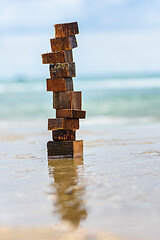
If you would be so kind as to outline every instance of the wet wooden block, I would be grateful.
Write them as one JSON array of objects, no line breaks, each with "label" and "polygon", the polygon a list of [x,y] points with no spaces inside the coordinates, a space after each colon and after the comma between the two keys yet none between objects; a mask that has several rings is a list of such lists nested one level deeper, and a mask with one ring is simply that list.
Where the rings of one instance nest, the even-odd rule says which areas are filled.
[{"label": "wet wooden block", "polygon": [[79,110],[65,109],[57,109],[56,112],[56,117],[59,118],[78,118],[85,119],[86,111]]},{"label": "wet wooden block", "polygon": [[73,82],[72,78],[49,78],[51,79],[46,79],[47,87],[47,91],[53,91],[57,92],[62,91],[73,91]]},{"label": "wet wooden block", "polygon": [[76,76],[75,67],[75,62],[71,62],[73,63],[59,63],[51,64],[49,69],[50,71],[50,77],[53,78],[70,77],[74,77]]},{"label": "wet wooden block", "polygon": [[52,139],[55,141],[75,141],[75,130],[67,130],[62,129],[58,130],[52,131]]},{"label": "wet wooden block", "polygon": [[77,22],[73,22],[71,23],[56,24],[54,25],[55,29],[55,37],[60,37],[71,36],[77,34],[79,34],[78,24]]},{"label": "wet wooden block", "polygon": [[73,130],[79,129],[79,119],[75,119],[63,118],[57,118],[53,119],[48,119],[48,130],[56,130],[60,129]]},{"label": "wet wooden block", "polygon": [[52,52],[50,53],[42,54],[42,63],[45,64],[63,63],[66,62],[73,62],[73,59],[72,50],[67,50],[65,51]]},{"label": "wet wooden block", "polygon": [[76,37],[74,36],[65,36],[67,37],[56,38],[50,39],[52,53],[53,52],[57,51],[70,50],[77,47],[78,45],[76,39]]},{"label": "wet wooden block", "polygon": [[81,98],[81,91],[70,91],[66,92],[53,92],[53,108],[58,109],[77,109],[81,110],[81,104],[82,106],[81,101],[82,103]]},{"label": "wet wooden block", "polygon": [[71,158],[82,157],[83,155],[83,140],[80,140],[76,141],[50,141],[47,143],[48,157],[49,159],[54,158],[52,159],[61,158]]}]

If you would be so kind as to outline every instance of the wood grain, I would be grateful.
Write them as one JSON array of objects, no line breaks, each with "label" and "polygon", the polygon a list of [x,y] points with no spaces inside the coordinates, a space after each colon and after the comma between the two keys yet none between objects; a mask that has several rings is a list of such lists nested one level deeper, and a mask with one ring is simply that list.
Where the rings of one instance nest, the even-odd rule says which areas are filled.
[{"label": "wood grain", "polygon": [[77,41],[75,36],[65,36],[67,37],[57,38],[50,39],[52,53],[53,52],[66,50],[70,50],[77,47],[78,46]]},{"label": "wood grain", "polygon": [[78,24],[77,22],[74,22],[70,23],[56,24],[54,25],[55,29],[55,36],[56,38],[59,37],[71,36],[77,34],[79,34]]},{"label": "wood grain", "polygon": [[48,119],[48,130],[56,130],[60,129],[73,130],[79,129],[79,119],[75,119],[63,118],[56,118],[52,119]]},{"label": "wood grain", "polygon": [[42,56],[42,63],[45,64],[63,63],[66,62],[73,62],[73,59],[72,50],[64,50],[66,51],[61,51],[48,53],[40,55]]},{"label": "wood grain", "polygon": [[56,141],[50,141],[47,143],[48,157],[49,158],[54,158],[52,159],[61,158],[71,158],[82,157],[83,155],[83,140],[79,140],[77,141],[62,141],[64,142]]},{"label": "wood grain", "polygon": [[56,130],[52,131],[52,139],[55,141],[75,141],[75,130],[71,130],[59,129],[60,130]]},{"label": "wood grain", "polygon": [[56,117],[59,118],[78,118],[85,119],[86,111],[79,110],[65,109],[56,109]]},{"label": "wood grain", "polygon": [[63,91],[71,91],[75,90],[73,88],[73,82],[72,78],[49,78],[51,79],[46,79],[47,89],[47,91],[56,91],[54,92]]},{"label": "wood grain", "polygon": [[74,77],[76,76],[75,67],[75,62],[71,62],[73,63],[59,63],[51,64],[49,68],[50,72],[50,77],[52,78],[54,78],[59,77],[57,78],[66,77]]},{"label": "wood grain", "polygon": [[66,92],[53,92],[53,108],[58,109],[77,109],[81,110],[81,91],[68,91]]}]

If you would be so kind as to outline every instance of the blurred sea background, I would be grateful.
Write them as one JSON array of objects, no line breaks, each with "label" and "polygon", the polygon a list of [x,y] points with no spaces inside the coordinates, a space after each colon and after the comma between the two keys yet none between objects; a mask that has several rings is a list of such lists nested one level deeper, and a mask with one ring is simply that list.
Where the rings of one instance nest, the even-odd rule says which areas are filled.
[{"label": "blurred sea background", "polygon": [[[102,126],[110,124],[148,123],[160,121],[160,113],[159,109],[160,103],[160,75],[148,75],[143,74],[138,76],[134,75],[100,76],[78,77],[74,79],[75,90],[82,91],[83,101],[83,107],[87,112],[87,119],[81,125],[88,126]],[[0,84],[0,107],[1,111],[0,118],[1,123],[10,122],[31,122],[35,123],[35,121],[41,123],[50,117],[55,117],[55,111],[52,106],[53,102],[52,92],[46,92],[46,81],[42,77],[34,78],[16,77],[18,78],[11,78],[1,79]]]}]

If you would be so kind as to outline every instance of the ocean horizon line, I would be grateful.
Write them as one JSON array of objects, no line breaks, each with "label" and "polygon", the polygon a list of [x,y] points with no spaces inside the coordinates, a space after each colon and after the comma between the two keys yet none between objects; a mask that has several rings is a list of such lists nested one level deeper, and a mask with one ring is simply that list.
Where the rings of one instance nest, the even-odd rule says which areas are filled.
[{"label": "ocean horizon line", "polygon": [[[80,74],[75,77],[75,79],[77,78],[81,80],[85,79],[90,80],[94,80],[99,79],[103,80],[104,79],[134,79],[147,78],[145,79],[154,78],[160,78],[160,72],[118,72],[120,73],[115,72],[117,73],[112,73],[94,74]],[[14,82],[18,82],[35,81],[45,81],[46,78],[49,78],[49,76],[39,75],[32,76],[20,74],[19,75],[9,76],[0,76],[0,82],[10,82],[10,81]]]}]

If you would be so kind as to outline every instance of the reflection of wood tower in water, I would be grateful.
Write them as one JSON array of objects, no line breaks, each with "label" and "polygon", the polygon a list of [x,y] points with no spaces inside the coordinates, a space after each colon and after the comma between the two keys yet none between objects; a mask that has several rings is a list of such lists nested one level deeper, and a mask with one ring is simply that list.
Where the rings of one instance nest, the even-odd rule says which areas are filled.
[{"label": "reflection of wood tower in water", "polygon": [[81,158],[77,159],[64,159],[50,160],[48,161],[49,173],[50,177],[54,177],[54,184],[55,182],[54,188],[56,188],[56,199],[55,204],[56,212],[60,214],[62,220],[68,221],[76,227],[78,227],[80,223],[81,220],[86,219],[87,215],[87,212],[86,207],[84,201],[84,186],[79,185],[78,182],[78,172],[77,174],[78,165],[82,165],[83,164],[83,160],[84,159]]}]

